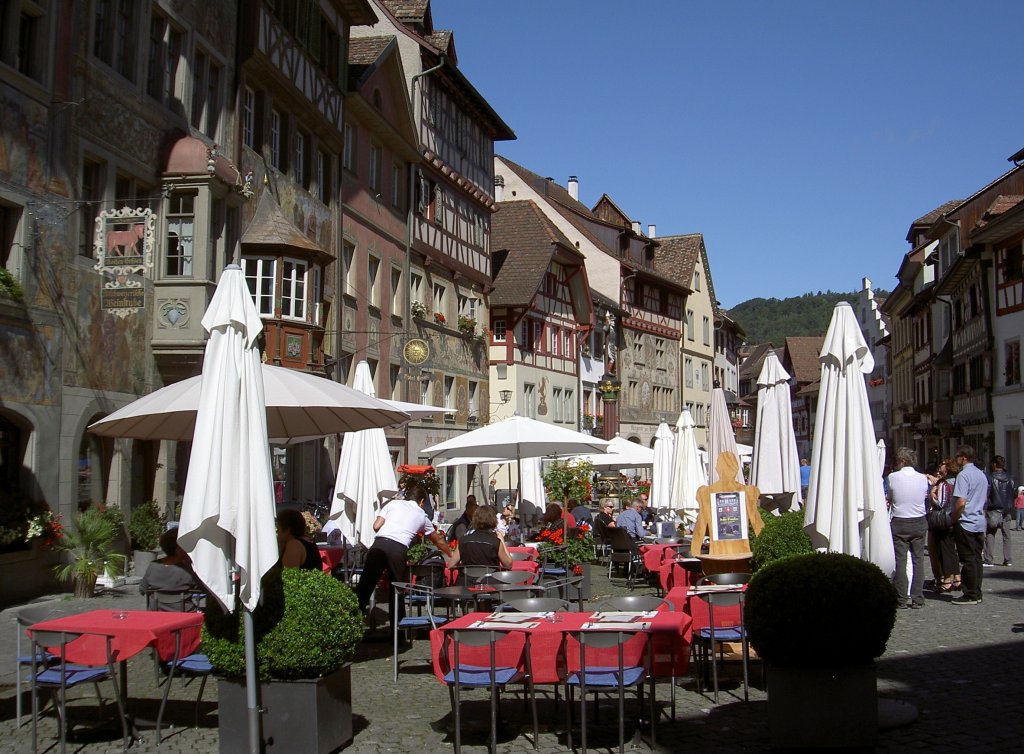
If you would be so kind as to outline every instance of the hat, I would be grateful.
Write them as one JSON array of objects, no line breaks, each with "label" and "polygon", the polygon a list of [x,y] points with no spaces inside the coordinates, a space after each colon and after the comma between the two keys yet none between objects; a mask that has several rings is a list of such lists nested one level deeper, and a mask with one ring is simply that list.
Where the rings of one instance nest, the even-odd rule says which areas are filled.
[{"label": "hat", "polygon": [[1020,486],[1017,488],[1018,493],[1024,493],[1024,485]]}]

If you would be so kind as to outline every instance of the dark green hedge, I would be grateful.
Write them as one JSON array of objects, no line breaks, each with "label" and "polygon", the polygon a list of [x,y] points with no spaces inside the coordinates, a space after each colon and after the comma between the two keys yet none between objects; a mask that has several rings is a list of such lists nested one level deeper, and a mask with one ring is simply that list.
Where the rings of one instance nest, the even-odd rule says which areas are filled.
[{"label": "dark green hedge", "polygon": [[769,514],[763,516],[764,527],[761,532],[751,537],[751,548],[752,554],[751,565],[752,571],[756,572],[765,566],[782,558],[815,552],[811,540],[804,529],[804,515],[802,511],[790,511],[779,516]]},{"label": "dark green hedge", "polygon": [[[318,571],[294,569],[274,569],[262,580],[263,600],[253,615],[259,680],[314,678],[331,672],[352,659],[364,633],[364,623],[354,591],[329,575]],[[244,644],[241,610],[226,615],[213,598],[207,600],[206,617],[203,632],[203,651],[208,655],[216,673],[228,677],[245,677]]]},{"label": "dark green hedge", "polygon": [[789,667],[850,666],[864,664],[883,654],[895,621],[897,593],[890,581],[876,565],[851,556],[835,553],[815,553],[786,558],[767,565],[754,575],[747,588],[745,620],[750,642],[761,658],[770,665]]}]

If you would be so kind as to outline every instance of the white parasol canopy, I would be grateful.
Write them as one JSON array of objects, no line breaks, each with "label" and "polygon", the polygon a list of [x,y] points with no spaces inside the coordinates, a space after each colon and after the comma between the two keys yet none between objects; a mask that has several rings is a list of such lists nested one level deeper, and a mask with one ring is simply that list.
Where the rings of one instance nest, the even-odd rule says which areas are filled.
[{"label": "white parasol canopy", "polygon": [[526,526],[534,526],[544,514],[547,501],[543,481],[540,457],[522,458],[518,463],[521,482],[521,498],[519,504],[520,522]]},{"label": "white parasol canopy", "polygon": [[[287,368],[257,364],[262,376],[266,401],[266,422],[270,440],[276,443],[291,442],[370,428],[404,423],[410,419],[409,415],[394,406],[324,377]],[[165,440],[186,441],[192,439],[199,407],[203,376],[199,375],[166,386],[138,399],[90,426],[89,431],[102,436],[127,437],[144,440]]]},{"label": "white parasol canopy", "polygon": [[462,456],[482,457],[508,460],[556,455],[562,456],[576,454],[605,452],[609,444],[607,441],[557,426],[521,416],[514,416],[484,426],[422,450],[421,454],[428,457],[445,459]]},{"label": "white parasol canopy", "polygon": [[895,561],[891,534],[881,482],[881,473],[864,378],[874,369],[874,360],[859,328],[851,306],[844,301],[836,305],[821,353],[821,377],[811,456],[812,469],[805,510],[805,527],[815,546],[854,555],[876,563],[888,577],[895,571]]},{"label": "white parasol canopy", "polygon": [[676,435],[674,449],[674,458],[672,466],[671,505],[691,524],[696,521],[699,505],[696,499],[696,492],[699,487],[707,485],[706,465],[697,446],[692,418],[688,409],[683,409],[676,423]]},{"label": "white parasol canopy", "polygon": [[790,376],[782,366],[774,351],[769,351],[765,359],[757,381],[758,389],[756,430],[751,471],[751,483],[757,486],[762,495],[778,495],[793,493],[793,501],[801,503],[799,460],[793,424],[789,382]]},{"label": "white parasol canopy", "polygon": [[[385,434],[381,427],[346,433],[343,441],[330,517],[338,520],[342,533],[349,542],[358,542],[369,548],[375,537],[372,526],[377,514],[382,496],[397,494],[398,486]],[[362,360],[357,363],[353,384],[355,389],[371,397],[376,396],[368,363]]]},{"label": "white parasol canopy", "polygon": [[[717,460],[720,453],[727,451],[733,453],[739,460],[741,455],[737,445],[723,390],[715,387],[712,391],[710,416],[708,430],[708,448],[707,475],[710,485],[718,482]],[[738,464],[736,481],[745,485],[741,463]]]},{"label": "white parasol canopy", "polygon": [[610,468],[627,469],[653,467],[655,460],[655,451],[617,435],[609,441],[607,452],[603,453],[580,455],[575,458],[587,461],[596,468]]},{"label": "white parasol canopy", "polygon": [[654,509],[671,508],[673,502],[671,494],[672,478],[672,468],[674,457],[674,437],[667,423],[661,422],[656,431],[653,453],[654,457],[651,488],[648,503],[650,507]]}]

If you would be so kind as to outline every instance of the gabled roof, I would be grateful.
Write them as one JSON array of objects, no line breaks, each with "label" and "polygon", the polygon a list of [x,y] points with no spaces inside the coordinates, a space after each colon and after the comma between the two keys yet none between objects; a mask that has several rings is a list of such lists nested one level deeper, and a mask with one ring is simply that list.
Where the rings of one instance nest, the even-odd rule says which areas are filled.
[{"label": "gabled roof", "polygon": [[582,266],[584,259],[565,235],[550,221],[533,201],[499,202],[491,221],[491,246],[496,272],[493,290],[489,298],[491,308],[529,305],[542,285],[552,259],[559,250]]},{"label": "gabled roof", "polygon": [[950,211],[961,204],[964,201],[960,199],[955,199],[946,202],[912,222],[907,234],[906,240],[912,243],[915,238],[915,229],[919,230],[930,227],[943,215]]},{"label": "gabled roof", "polygon": [[820,365],[819,356],[825,340],[824,334],[819,336],[792,336],[786,338],[784,365],[798,383],[809,383],[820,379]]},{"label": "gabled roof", "polygon": [[437,30],[430,34],[425,36],[425,39],[440,52],[448,54],[450,57],[453,53],[450,49],[453,45],[453,30]]},{"label": "gabled roof", "polygon": [[1022,201],[1024,201],[1024,196],[1018,195],[999,195],[995,200],[983,214],[976,224],[976,228],[982,227],[992,220],[1017,206]]},{"label": "gabled roof", "polygon": [[269,189],[265,188],[261,195],[254,215],[241,237],[241,243],[248,246],[285,246],[298,249],[302,249],[321,254],[326,252],[301,232],[292,222],[287,219]]},{"label": "gabled roof", "polygon": [[350,75],[352,74],[351,67],[370,66],[377,62],[381,54],[394,40],[394,36],[374,36],[370,37],[354,37],[350,40],[348,48],[348,63],[350,67]]},{"label": "gabled roof", "polygon": [[769,352],[773,350],[772,343],[754,344],[750,349],[739,368],[739,378],[749,377],[752,382],[758,377],[765,358]]},{"label": "gabled roof", "polygon": [[611,198],[607,193],[603,193],[592,209],[592,213],[606,222],[617,225],[625,229],[629,229],[633,226],[630,218]]},{"label": "gabled roof", "polygon": [[429,0],[380,0],[386,7],[399,21],[425,25],[428,33],[432,30],[432,20],[429,5]]}]

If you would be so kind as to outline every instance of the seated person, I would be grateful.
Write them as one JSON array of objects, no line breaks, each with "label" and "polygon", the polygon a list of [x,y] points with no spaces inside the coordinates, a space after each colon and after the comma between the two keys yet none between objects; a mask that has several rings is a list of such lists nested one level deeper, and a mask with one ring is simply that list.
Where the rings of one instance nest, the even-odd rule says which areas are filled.
[{"label": "seated person", "polygon": [[557,532],[564,536],[565,528],[571,525],[566,520],[560,505],[556,503],[549,503],[541,520],[542,524],[541,528],[531,538],[532,541],[540,541],[552,539],[552,535],[558,538]]},{"label": "seated person", "polygon": [[601,508],[599,512],[594,518],[595,522],[602,524],[605,526],[615,526],[615,520],[613,516],[615,506],[612,501],[606,499],[601,501]]},{"label": "seated person", "polygon": [[322,561],[317,546],[306,538],[306,523],[301,513],[293,509],[287,509],[280,512],[277,517],[277,535],[279,547],[281,566],[287,568],[298,568],[310,570],[322,570]]},{"label": "seated person", "polygon": [[456,520],[448,530],[446,538],[448,542],[457,541],[461,541],[462,536],[466,534],[471,528],[471,521],[478,504],[474,495],[468,495],[464,512]]},{"label": "seated person", "polygon": [[492,506],[483,505],[475,509],[471,523],[471,529],[459,539],[458,546],[448,560],[448,567],[453,568],[458,565],[471,566],[488,566],[507,569],[512,567],[512,558],[506,547],[503,538],[496,532],[497,516]]},{"label": "seated person", "polygon": [[574,519],[577,526],[581,523],[593,524],[593,518],[591,512],[585,503],[581,501],[574,501],[570,500],[568,505],[570,514]]},{"label": "seated person", "polygon": [[144,575],[140,584],[140,591],[144,593],[151,592],[147,599],[147,609],[168,612],[189,612],[199,609],[191,594],[201,589],[192,569],[188,555],[177,543],[178,527],[173,527],[162,534],[159,540],[160,547],[166,555],[150,564]]},{"label": "seated person", "polygon": [[635,540],[641,540],[645,537],[645,532],[641,515],[641,511],[644,506],[641,497],[634,497],[630,507],[625,509],[621,512],[616,520],[616,526],[625,529]]}]

